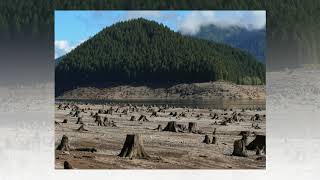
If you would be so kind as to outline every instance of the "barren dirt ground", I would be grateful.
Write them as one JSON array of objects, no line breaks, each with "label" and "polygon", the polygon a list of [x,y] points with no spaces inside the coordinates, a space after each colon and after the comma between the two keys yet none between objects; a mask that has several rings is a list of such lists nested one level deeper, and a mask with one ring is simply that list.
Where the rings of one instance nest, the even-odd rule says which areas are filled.
[{"label": "barren dirt ground", "polygon": [[[129,106],[120,107],[118,112],[113,112],[113,114],[99,114],[103,117],[107,116],[111,120],[115,122],[116,127],[108,126],[97,126],[94,118],[90,116],[91,111],[95,113],[100,109],[108,110],[111,105],[91,105],[77,104],[82,109],[92,108],[81,113],[85,127],[89,131],[81,132],[76,131],[81,125],[76,124],[77,118],[69,115],[71,109],[60,110],[56,104],[55,117],[55,149],[60,142],[63,135],[68,136],[71,149],[88,147],[89,148],[96,148],[97,152],[92,153],[72,150],[67,152],[55,150],[55,165],[56,169],[63,169],[63,165],[64,161],[68,161],[76,169],[230,169],[265,169],[266,165],[265,154],[260,155],[256,155],[255,151],[248,151],[248,157],[242,157],[232,156],[233,146],[234,141],[241,138],[240,131],[246,131],[257,132],[265,135],[266,129],[266,125],[265,110],[245,110],[243,113],[241,109],[225,110],[194,109],[180,108],[169,108],[162,112],[158,112],[158,117],[150,117],[151,112],[147,111],[147,107],[138,106],[139,112],[130,112],[126,115],[121,111]],[[145,151],[153,158],[149,159],[134,159],[122,158],[117,156],[120,152],[122,148],[127,134],[137,134],[141,134]],[[154,130],[160,123],[164,129],[169,121],[175,121],[179,124],[184,124],[188,127],[188,122],[196,122],[199,129],[204,133],[198,134],[183,132],[178,133]],[[232,116],[235,111],[242,114],[238,118],[244,120],[239,122],[233,122],[226,125],[219,125],[223,120]],[[202,142],[206,134],[212,139],[214,128],[216,128],[216,132],[217,144],[206,144]],[[176,118],[169,115],[170,112],[186,112],[186,117],[182,117]],[[149,121],[130,121],[131,116],[135,116],[137,120],[141,114],[145,115]],[[261,120],[255,121],[249,119],[256,114],[260,114]],[[218,113],[219,119],[211,119],[210,113]],[[255,138],[253,133],[249,137],[248,144]],[[61,122],[65,119],[69,120],[66,124]],[[258,124],[260,129],[251,126]],[[112,105],[112,106],[115,110],[119,105]],[[158,107],[152,107],[157,111]],[[202,114],[199,118],[196,116]],[[217,120],[217,124],[213,123]]]}]

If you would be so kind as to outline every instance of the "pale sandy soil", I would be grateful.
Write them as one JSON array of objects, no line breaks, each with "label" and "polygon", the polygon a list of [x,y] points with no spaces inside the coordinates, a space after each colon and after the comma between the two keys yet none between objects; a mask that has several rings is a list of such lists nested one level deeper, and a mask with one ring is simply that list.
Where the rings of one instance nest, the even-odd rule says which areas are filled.
[{"label": "pale sandy soil", "polygon": [[204,99],[204,100],[221,98],[226,99],[246,99],[265,100],[266,92],[265,85],[238,85],[233,83],[221,81],[214,82],[195,83],[187,84],[180,84],[165,88],[152,88],[148,86],[138,86],[123,85],[105,88],[86,87],[82,87],[68,91],[64,93],[57,98],[62,99],[106,99],[110,100],[137,99],[167,99],[171,100],[176,99],[193,99],[191,100],[200,99]]},{"label": "pale sandy soil", "polygon": [[[57,147],[63,135],[68,135],[71,148],[78,148],[85,147],[96,148],[98,151],[94,153],[88,152],[70,151],[66,153],[59,151],[55,151],[55,167],[59,169],[63,168],[63,162],[66,160],[70,162],[74,168],[79,169],[227,169],[231,168],[236,169],[265,169],[266,165],[265,154],[262,160],[257,160],[257,156],[254,151],[248,151],[249,157],[239,157],[231,156],[233,149],[233,144],[234,140],[241,139],[239,132],[245,130],[265,134],[266,130],[266,120],[263,116],[261,121],[251,121],[250,118],[255,114],[265,115],[265,111],[248,110],[244,111],[232,109],[234,111],[212,110],[211,113],[215,112],[219,114],[219,120],[214,120],[209,117],[210,110],[206,109],[190,109],[186,117],[182,117],[178,118],[169,116],[169,112],[187,112],[184,108],[168,108],[165,113],[158,113],[159,117],[150,117],[151,112],[147,112],[147,108],[138,107],[139,112],[129,112],[127,116],[121,113],[126,107],[120,108],[120,112],[112,115],[101,114],[102,117],[107,116],[116,123],[117,127],[103,126],[97,126],[90,114],[91,111],[96,112],[100,109],[109,109],[111,105],[77,105],[81,108],[86,108],[90,107],[93,110],[86,110],[86,113],[82,113],[83,119],[87,132],[76,132],[80,125],[76,123],[76,118],[69,115],[70,109],[62,110],[58,110],[56,104],[55,119],[56,122],[61,122],[65,119],[68,119],[68,123],[61,123],[55,126],[55,147]],[[117,156],[120,152],[124,143],[127,134],[137,133],[141,134],[146,152],[153,158],[148,160],[140,159],[131,159],[121,158]],[[178,124],[184,124],[188,127],[188,122],[197,122],[199,128],[205,134],[181,133],[168,132],[152,130],[161,124],[164,129],[168,121],[177,121]],[[230,117],[233,111],[240,112],[244,121],[240,122],[235,122],[226,126],[220,125],[213,125],[214,121],[221,122],[225,117]],[[213,128],[217,128],[216,136],[217,140],[217,144],[208,144],[202,143],[206,133],[212,138]],[[137,119],[142,114],[146,115],[150,122],[129,121],[130,117],[134,115]],[[252,123],[259,124],[260,129],[256,129],[252,127]],[[254,139],[254,134],[249,137],[248,143]],[[199,118],[195,116],[201,113],[204,115]],[[115,110],[117,105],[112,105]]]}]

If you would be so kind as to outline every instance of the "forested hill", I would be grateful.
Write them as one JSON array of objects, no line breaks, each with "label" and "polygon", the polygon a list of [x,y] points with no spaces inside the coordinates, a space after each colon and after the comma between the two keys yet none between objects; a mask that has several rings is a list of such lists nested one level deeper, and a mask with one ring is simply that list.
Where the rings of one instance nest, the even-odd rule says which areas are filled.
[{"label": "forested hill", "polygon": [[167,27],[154,21],[150,21],[140,18],[132,20],[118,23],[106,28],[64,56],[60,62],[56,67],[55,73],[56,91],[58,94],[66,90],[86,86],[98,86],[110,82],[133,83],[170,83],[193,82],[200,82],[220,80],[235,82],[239,84],[261,84],[265,83],[265,66],[249,54],[234,48],[221,44],[182,35],[171,30]]},{"label": "forested hill", "polygon": [[194,36],[202,39],[211,40],[211,41],[224,43],[229,45],[246,51],[250,53],[256,57],[261,62],[265,63],[266,36],[266,32],[265,29],[254,30],[253,28],[252,30],[242,27],[235,26],[225,27],[221,27],[211,24],[213,25],[202,26],[199,32],[194,35]]}]

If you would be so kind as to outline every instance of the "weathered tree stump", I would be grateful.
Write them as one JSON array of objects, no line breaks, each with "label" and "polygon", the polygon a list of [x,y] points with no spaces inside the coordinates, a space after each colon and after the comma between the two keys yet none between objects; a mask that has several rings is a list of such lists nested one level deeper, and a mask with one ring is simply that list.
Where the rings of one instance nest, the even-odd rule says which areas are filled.
[{"label": "weathered tree stump", "polygon": [[76,124],[83,124],[82,117],[78,117],[77,120]]},{"label": "weathered tree stump", "polygon": [[68,141],[68,137],[65,135],[63,135],[63,136],[60,143],[56,149],[57,150],[65,151],[69,151],[70,149],[69,142]]},{"label": "weathered tree stump", "polygon": [[103,122],[102,121],[101,116],[96,116],[95,121],[97,124],[97,126],[103,126]]},{"label": "weathered tree stump", "polygon": [[217,113],[214,113],[213,117],[211,118],[214,119],[218,119],[219,117]]},{"label": "weathered tree stump", "polygon": [[85,131],[89,131],[88,130],[84,128],[84,124],[83,124],[76,130],[81,132]]},{"label": "weathered tree stump", "polygon": [[131,116],[130,121],[135,121],[136,120],[135,116]]},{"label": "weathered tree stump", "polygon": [[126,139],[123,147],[119,155],[117,156],[122,157],[126,157],[132,159],[136,158],[141,159],[147,159],[151,157],[145,152],[143,145],[143,142],[141,137],[140,134],[128,134],[126,137]]},{"label": "weathered tree stump", "polygon": [[266,145],[266,139],[265,135],[256,135],[255,139],[246,146],[247,149],[250,150],[256,150],[258,148],[262,150],[263,149],[265,149]]},{"label": "weathered tree stump", "polygon": [[170,121],[170,123],[169,121],[167,125],[163,130],[163,131],[178,132],[180,131],[178,130],[176,121]]},{"label": "weathered tree stump", "polygon": [[205,135],[205,140],[204,138],[203,143],[210,144],[210,139],[208,135]]},{"label": "weathered tree stump", "polygon": [[212,144],[216,144],[216,137],[214,135],[212,139]]},{"label": "weathered tree stump", "polygon": [[155,111],[153,111],[150,117],[158,117],[157,112]]},{"label": "weathered tree stump", "polygon": [[197,133],[198,132],[197,123],[195,122],[189,122],[188,127],[188,132],[191,133]]},{"label": "weathered tree stump", "polygon": [[236,156],[247,157],[247,152],[246,148],[247,138],[250,134],[250,132],[246,131],[241,131],[240,135],[242,135],[242,139],[234,141],[234,147],[232,155]]},{"label": "weathered tree stump", "polygon": [[186,117],[186,113],[182,112],[181,112],[178,117]]},{"label": "weathered tree stump", "polygon": [[108,126],[106,125],[110,122],[109,121],[108,117],[104,117],[103,123],[105,127],[106,126]]},{"label": "weathered tree stump", "polygon": [[72,165],[67,161],[64,161],[64,169],[73,169]]},{"label": "weathered tree stump", "polygon": [[141,115],[138,120],[139,121],[149,121],[145,115]]},{"label": "weathered tree stump", "polygon": [[171,115],[174,117],[176,117],[177,116],[177,112],[175,112]]}]

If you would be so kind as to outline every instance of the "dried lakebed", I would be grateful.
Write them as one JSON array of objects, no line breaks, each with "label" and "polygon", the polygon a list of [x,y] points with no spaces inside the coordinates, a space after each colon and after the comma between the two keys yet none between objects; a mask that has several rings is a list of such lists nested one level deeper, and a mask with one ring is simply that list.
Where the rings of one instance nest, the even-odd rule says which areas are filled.
[{"label": "dried lakebed", "polygon": [[[123,104],[108,104],[102,105],[94,104],[69,104],[63,103],[56,104],[55,119],[55,149],[59,146],[64,134],[68,139],[68,145],[67,149],[55,150],[55,168],[60,169],[66,168],[65,161],[75,169],[227,169],[231,168],[236,169],[265,169],[266,163],[265,152],[256,156],[256,150],[247,150],[247,157],[232,156],[234,141],[242,138],[240,131],[251,131],[246,143],[247,145],[254,140],[258,134],[265,136],[266,128],[266,123],[265,110],[257,109],[223,109],[225,110],[213,109],[184,108],[165,106],[142,106]],[[139,150],[133,149],[130,155],[129,149],[123,149],[126,141],[134,138],[126,139],[129,134],[134,134],[140,138],[135,138],[131,148],[142,145],[143,153]],[[169,129],[177,132],[163,131],[168,128],[168,123],[175,120],[174,130]],[[127,156],[122,157],[118,156],[123,151],[128,151]],[[196,123],[191,129],[188,127],[190,122]],[[208,135],[209,142],[205,143],[205,136]],[[212,144],[213,136],[215,137],[215,144]],[[99,117],[97,123],[96,112]],[[77,125],[78,117],[81,117]],[[148,158],[136,158],[140,156]],[[98,126],[100,121],[102,126]],[[106,116],[107,120],[103,122]],[[138,154],[133,152],[139,151]]]}]

